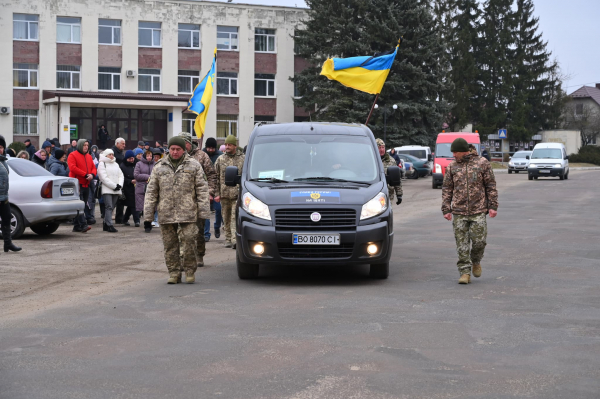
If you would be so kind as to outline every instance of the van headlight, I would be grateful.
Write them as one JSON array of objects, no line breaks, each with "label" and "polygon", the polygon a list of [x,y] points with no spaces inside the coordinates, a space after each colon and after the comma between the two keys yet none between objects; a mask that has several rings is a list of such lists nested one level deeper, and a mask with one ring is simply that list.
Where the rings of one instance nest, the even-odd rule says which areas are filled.
[{"label": "van headlight", "polygon": [[361,212],[360,220],[362,220],[377,216],[384,212],[388,207],[388,202],[387,195],[382,192],[380,193],[363,205]]},{"label": "van headlight", "polygon": [[268,206],[248,192],[243,195],[242,202],[242,207],[245,211],[254,216],[263,219],[267,220],[271,220],[271,218]]},{"label": "van headlight", "polygon": [[529,163],[528,168],[537,168],[537,164],[530,164]]},{"label": "van headlight", "polygon": [[560,164],[555,164],[553,165],[555,168],[559,168],[563,166]]},{"label": "van headlight", "polygon": [[440,165],[436,163],[435,166],[435,173],[442,173],[442,169]]}]

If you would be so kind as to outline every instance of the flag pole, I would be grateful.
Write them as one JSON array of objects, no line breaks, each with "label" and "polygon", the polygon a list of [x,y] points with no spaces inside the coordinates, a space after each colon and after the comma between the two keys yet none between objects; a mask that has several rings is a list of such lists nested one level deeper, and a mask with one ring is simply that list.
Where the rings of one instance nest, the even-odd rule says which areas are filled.
[{"label": "flag pole", "polygon": [[365,124],[367,127],[370,120],[372,114],[375,106],[379,97],[380,93],[379,92],[376,96],[370,111],[367,119],[365,123]]}]

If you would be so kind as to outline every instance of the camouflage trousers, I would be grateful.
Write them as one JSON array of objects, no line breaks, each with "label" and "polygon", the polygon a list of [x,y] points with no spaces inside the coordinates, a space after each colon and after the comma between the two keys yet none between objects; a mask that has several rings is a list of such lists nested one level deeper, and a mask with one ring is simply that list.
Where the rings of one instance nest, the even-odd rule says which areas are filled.
[{"label": "camouflage trousers", "polygon": [[160,226],[164,249],[165,261],[169,273],[177,273],[184,271],[188,274],[194,274],[197,268],[196,257],[196,240],[198,233],[198,228],[196,223],[184,223],[162,224],[161,222]]},{"label": "camouflage trousers", "polygon": [[236,208],[237,198],[233,199],[227,199],[221,198],[222,213],[226,240],[227,242],[236,243]]},{"label": "camouflage trousers", "polygon": [[453,215],[453,225],[457,248],[458,258],[457,266],[461,275],[466,274],[471,274],[472,265],[480,263],[483,257],[486,245],[487,231],[486,213],[480,213],[480,214],[468,216],[458,215]]},{"label": "camouflage trousers", "polygon": [[198,232],[196,242],[196,254],[198,262],[202,261],[206,251],[206,243],[204,234],[205,224],[205,219],[198,219],[197,223]]},{"label": "camouflage trousers", "polygon": [[390,201],[391,203],[394,199],[394,195],[395,193],[398,197],[402,197],[403,195],[403,189],[401,184],[398,186],[392,186],[388,185],[388,193]]}]

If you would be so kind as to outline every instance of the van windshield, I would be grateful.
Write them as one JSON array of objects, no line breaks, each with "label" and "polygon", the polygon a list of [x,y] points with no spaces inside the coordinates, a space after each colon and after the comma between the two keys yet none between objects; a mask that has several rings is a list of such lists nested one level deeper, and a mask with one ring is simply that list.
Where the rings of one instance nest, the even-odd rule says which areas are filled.
[{"label": "van windshield", "polygon": [[[451,143],[437,143],[436,146],[435,157],[438,158],[454,158],[453,154],[450,149],[451,149]],[[475,144],[473,144],[476,148],[479,155],[480,152],[480,144],[473,143]]]},{"label": "van windshield", "polygon": [[425,150],[407,150],[403,149],[401,150],[396,150],[398,154],[403,154],[410,155],[417,158],[422,159],[426,159],[427,155]]},{"label": "van windshield", "polygon": [[249,179],[295,181],[320,181],[338,181],[343,180],[359,182],[374,182],[378,177],[379,172],[378,165],[381,161],[371,141],[367,137],[336,135],[317,136],[313,135],[293,135],[291,136],[267,136],[257,137],[253,142],[248,165]]},{"label": "van windshield", "polygon": [[539,149],[534,149],[531,159],[562,159],[562,152],[560,149],[552,148],[541,148]]}]

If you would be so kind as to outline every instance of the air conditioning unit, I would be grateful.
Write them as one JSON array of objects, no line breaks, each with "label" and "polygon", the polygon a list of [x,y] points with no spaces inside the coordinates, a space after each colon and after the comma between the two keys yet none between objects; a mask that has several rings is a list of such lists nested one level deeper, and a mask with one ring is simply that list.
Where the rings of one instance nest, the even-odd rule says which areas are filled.
[{"label": "air conditioning unit", "polygon": [[0,108],[0,114],[5,115],[10,114],[11,109],[12,108],[3,106],[1,107]]},{"label": "air conditioning unit", "polygon": [[126,72],[126,76],[127,78],[131,77],[132,78],[136,76],[136,71],[134,70],[127,70]]}]

